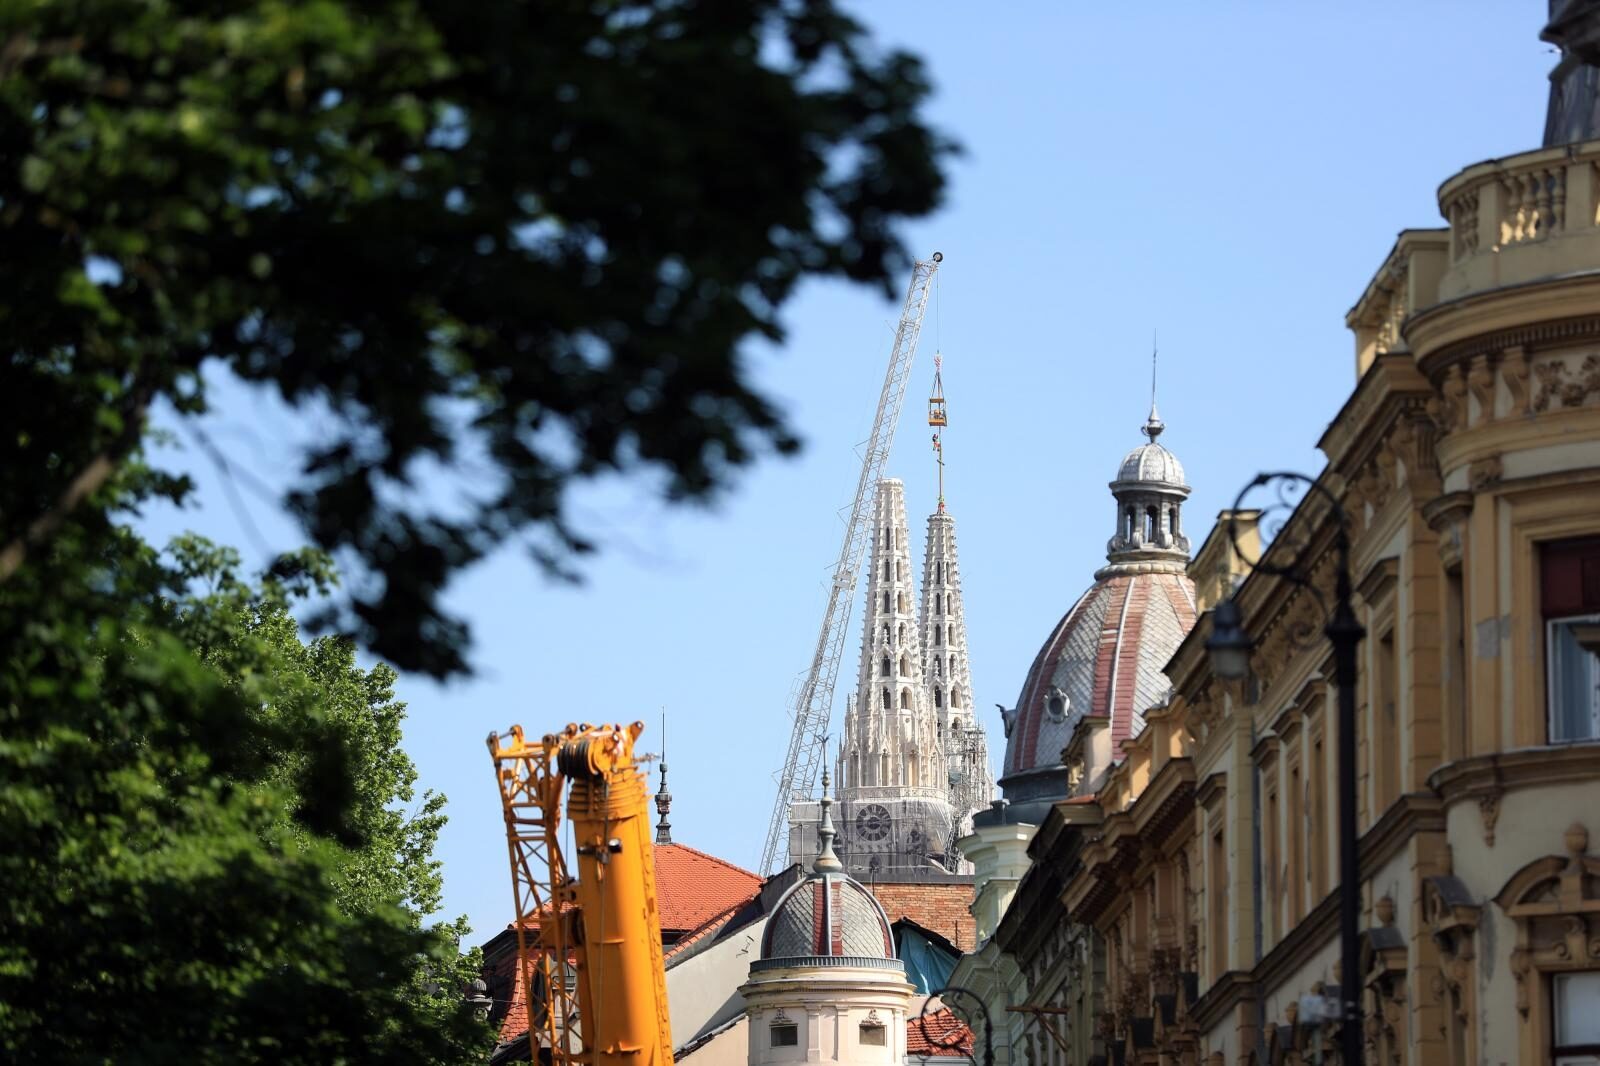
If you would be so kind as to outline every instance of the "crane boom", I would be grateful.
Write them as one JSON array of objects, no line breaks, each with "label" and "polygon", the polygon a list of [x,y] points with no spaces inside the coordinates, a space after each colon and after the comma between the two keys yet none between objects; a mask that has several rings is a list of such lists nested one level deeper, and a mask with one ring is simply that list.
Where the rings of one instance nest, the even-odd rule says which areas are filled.
[{"label": "crane boom", "polygon": [[764,874],[774,873],[784,838],[789,805],[797,789],[809,792],[815,782],[823,756],[840,663],[857,581],[871,527],[865,516],[872,488],[882,475],[891,449],[935,273],[944,257],[936,251],[929,259],[916,261],[895,337],[870,436],[865,446],[859,479],[830,584],[827,605],[807,673],[796,690],[791,709],[794,724],[785,761],[775,776],[779,785],[759,869]]},{"label": "crane boom", "polygon": [[[570,725],[562,732],[529,742],[520,726],[488,738],[502,800],[515,893],[519,976],[528,1007],[530,1047],[536,1062],[547,1051],[551,1066],[672,1066],[673,1058],[648,815],[647,785],[634,757],[634,744],[645,727],[637,721],[629,726]],[[575,872],[562,853],[558,839],[565,786],[571,786],[566,805],[576,856]]]}]

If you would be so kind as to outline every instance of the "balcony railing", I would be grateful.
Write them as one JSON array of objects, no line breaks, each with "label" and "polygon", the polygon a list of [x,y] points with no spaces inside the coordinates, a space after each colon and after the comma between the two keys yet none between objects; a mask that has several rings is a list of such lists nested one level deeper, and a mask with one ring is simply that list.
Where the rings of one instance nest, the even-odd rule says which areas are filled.
[{"label": "balcony railing", "polygon": [[1540,150],[1471,166],[1445,182],[1439,190],[1439,206],[1450,227],[1449,266],[1441,282],[1439,297],[1446,300],[1476,292],[1600,266],[1600,140]]}]

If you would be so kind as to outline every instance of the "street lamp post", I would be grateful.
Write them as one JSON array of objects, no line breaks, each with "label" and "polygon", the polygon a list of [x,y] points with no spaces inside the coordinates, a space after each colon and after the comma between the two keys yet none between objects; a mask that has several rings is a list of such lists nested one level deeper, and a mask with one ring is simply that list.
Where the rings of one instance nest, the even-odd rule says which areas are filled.
[{"label": "street lamp post", "polygon": [[[1332,493],[1314,479],[1296,472],[1261,473],[1241,491],[1229,516],[1229,534],[1237,549],[1235,515],[1243,508],[1245,497],[1255,489],[1276,484],[1281,505],[1289,508],[1300,489],[1309,489],[1327,501],[1336,523],[1333,545],[1336,565],[1333,609],[1322,631],[1332,645],[1338,702],[1338,774],[1341,983],[1341,1060],[1345,1066],[1360,1066],[1363,1052],[1359,939],[1360,882],[1357,819],[1356,710],[1357,648],[1365,632],[1355,614],[1349,560],[1348,516]],[[1207,644],[1216,677],[1240,681],[1248,675],[1252,641],[1243,626],[1243,613],[1231,597],[1222,601],[1213,612],[1213,630]],[[1290,551],[1284,560],[1269,562],[1265,550],[1260,559],[1246,564],[1252,569],[1278,575],[1302,587],[1319,598],[1301,551]]]},{"label": "street lamp post", "polygon": [[924,1004],[918,1020],[924,1036],[932,1045],[948,1049],[956,1047],[960,1040],[948,1041],[936,1039],[928,1033],[927,1026],[928,1009],[936,998],[942,1003],[951,996],[968,998],[978,1007],[976,1012],[983,1024],[983,1066],[994,1066],[994,1060],[992,1042],[992,1025],[986,1004],[978,995],[965,988],[958,986],[948,985],[931,994]]}]

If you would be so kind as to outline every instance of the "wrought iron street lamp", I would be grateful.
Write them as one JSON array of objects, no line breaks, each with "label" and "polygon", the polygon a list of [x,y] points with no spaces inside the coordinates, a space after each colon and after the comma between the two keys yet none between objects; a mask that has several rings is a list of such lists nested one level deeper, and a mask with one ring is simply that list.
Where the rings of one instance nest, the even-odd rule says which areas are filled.
[{"label": "wrought iron street lamp", "polygon": [[[1272,485],[1278,494],[1277,506],[1264,508],[1261,515],[1280,510],[1292,512],[1306,489],[1325,500],[1335,521],[1333,546],[1336,568],[1333,606],[1323,630],[1334,652],[1334,681],[1338,698],[1338,773],[1341,994],[1340,998],[1341,1060],[1344,1066],[1359,1066],[1362,1060],[1363,1038],[1360,1014],[1361,987],[1359,941],[1360,880],[1356,818],[1357,779],[1355,694],[1358,644],[1366,633],[1355,615],[1349,559],[1348,517],[1336,497],[1315,479],[1293,472],[1261,473],[1238,494],[1229,518],[1229,537],[1238,550],[1237,516],[1251,491]],[[1252,640],[1244,629],[1242,611],[1230,596],[1215,607],[1207,647],[1216,677],[1239,681],[1248,676]],[[1249,568],[1282,577],[1322,599],[1311,579],[1309,544],[1275,544],[1256,561],[1245,561]]]},{"label": "wrought iron street lamp", "polygon": [[931,1045],[948,1050],[956,1048],[960,1041],[959,1033],[953,1035],[953,1039],[937,1039],[929,1033],[927,1026],[930,1006],[937,1000],[942,1003],[951,997],[970,999],[976,1006],[976,1013],[983,1023],[983,1036],[984,1046],[982,1066],[993,1066],[994,1060],[992,1042],[992,1024],[986,1005],[980,996],[961,986],[948,985],[932,993],[924,1003],[918,1022],[924,1037]]}]

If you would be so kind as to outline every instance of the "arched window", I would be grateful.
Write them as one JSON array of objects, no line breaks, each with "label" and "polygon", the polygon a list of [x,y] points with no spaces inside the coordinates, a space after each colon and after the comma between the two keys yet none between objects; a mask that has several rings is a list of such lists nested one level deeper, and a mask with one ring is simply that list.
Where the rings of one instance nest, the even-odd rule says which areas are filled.
[{"label": "arched window", "polygon": [[943,706],[942,690],[935,686],[933,692],[935,708],[942,708]]},{"label": "arched window", "polygon": [[1157,537],[1158,523],[1157,509],[1153,506],[1146,508],[1145,525],[1145,539],[1147,543],[1154,543]]},{"label": "arched window", "polygon": [[890,591],[886,589],[883,593],[883,611],[888,612],[891,608],[891,595]]},{"label": "arched window", "polygon": [[1171,531],[1175,535],[1179,533],[1179,512],[1180,508],[1174,504],[1169,511],[1169,519]]},{"label": "arched window", "polygon": [[935,643],[938,644],[943,644],[943,627],[937,625],[934,627]]},{"label": "arched window", "polygon": [[[889,625],[886,622],[883,627],[883,640],[886,644],[890,642],[891,638],[891,633]],[[903,638],[903,626],[902,629],[902,640]]]},{"label": "arched window", "polygon": [[907,657],[902,655],[899,661],[899,673],[901,677],[909,676],[909,663]]},{"label": "arched window", "polygon": [[882,707],[886,710],[892,707],[890,690],[886,687],[881,690]]},{"label": "arched window", "polygon": [[942,594],[936,593],[934,598],[935,600],[935,612],[939,614],[944,614],[943,599]]},{"label": "arched window", "polygon": [[905,627],[903,623],[898,626],[897,637],[898,643],[903,644],[905,641]]},{"label": "arched window", "polygon": [[898,596],[898,609],[900,613],[907,613],[909,609],[906,593],[902,592]]},{"label": "arched window", "polygon": [[1124,536],[1126,540],[1132,540],[1135,528],[1135,521],[1134,512],[1131,508],[1126,512]]},{"label": "arched window", "polygon": [[950,704],[952,709],[958,709],[962,706],[960,692],[959,688],[953,687],[950,692]]},{"label": "arched window", "polygon": [[891,662],[888,656],[884,656],[881,661],[881,676],[890,676],[891,670]]},{"label": "arched window", "polygon": [[903,580],[903,563],[897,559],[895,562],[895,571],[897,580]]},{"label": "arched window", "polygon": [[953,629],[947,626],[946,628],[945,626],[947,637],[948,642],[953,644]]},{"label": "arched window", "polygon": [[900,694],[900,708],[907,710],[911,709],[911,698],[909,689],[903,688]]},{"label": "arched window", "polygon": [[949,670],[952,675],[954,675],[956,668],[955,656],[953,654],[949,656]]},{"label": "arched window", "polygon": [[883,579],[886,583],[891,580],[891,564],[889,560],[885,560],[883,568]]}]

